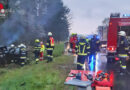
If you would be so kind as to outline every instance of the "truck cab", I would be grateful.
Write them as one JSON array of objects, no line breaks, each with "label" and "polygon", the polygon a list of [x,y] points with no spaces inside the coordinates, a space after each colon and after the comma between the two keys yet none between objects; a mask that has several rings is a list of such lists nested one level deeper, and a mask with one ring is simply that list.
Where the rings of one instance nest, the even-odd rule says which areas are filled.
[{"label": "truck cab", "polygon": [[107,55],[108,61],[115,58],[117,48],[118,36],[118,32],[121,31],[125,31],[126,33],[127,38],[130,39],[130,17],[120,17],[120,14],[114,14],[116,15],[111,15],[110,18],[108,30],[108,35],[107,33],[108,37],[107,35],[108,38],[107,43]]}]

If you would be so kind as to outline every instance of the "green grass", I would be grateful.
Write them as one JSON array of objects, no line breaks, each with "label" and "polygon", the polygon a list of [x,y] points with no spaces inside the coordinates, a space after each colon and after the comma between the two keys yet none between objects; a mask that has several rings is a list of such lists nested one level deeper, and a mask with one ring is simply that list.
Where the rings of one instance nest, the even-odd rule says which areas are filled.
[{"label": "green grass", "polygon": [[54,58],[55,57],[61,56],[64,52],[64,43],[57,43],[55,46],[53,54]]},{"label": "green grass", "polygon": [[[50,63],[46,63],[46,61],[39,62],[39,64],[32,63],[21,68],[17,68],[13,66],[15,68],[9,68],[11,67],[5,68],[0,68],[0,90],[75,90],[75,88],[71,86],[64,85],[64,82],[71,68],[69,68],[68,69],[69,65],[73,64],[73,57],[71,56],[65,56],[63,55],[64,49],[64,44],[62,43],[58,43],[60,44],[56,44],[55,47],[53,54],[54,58],[54,61]],[[31,50],[29,53],[29,59],[32,61],[34,56]],[[67,68],[65,68],[61,67],[63,66],[67,66]]]},{"label": "green grass", "polygon": [[[48,64],[49,63],[45,63],[45,61],[43,61],[38,64],[32,64],[21,68],[13,69],[0,69],[0,72],[4,72],[0,74],[0,90],[74,90],[74,87],[69,86],[65,86],[64,83],[66,77],[68,73],[66,73],[65,73],[64,69],[58,67],[61,65],[68,65],[68,63],[73,62],[73,57],[71,56],[61,56],[56,58],[55,58],[53,62]],[[68,72],[70,70],[66,71]]]},{"label": "green grass", "polygon": [[[63,55],[64,51],[64,43],[62,42],[58,43],[56,43],[55,46],[53,53],[53,56],[56,57]],[[44,52],[44,56],[46,56],[46,49]],[[32,51],[31,50],[31,52],[32,52]],[[32,58],[32,55],[31,56]]]}]

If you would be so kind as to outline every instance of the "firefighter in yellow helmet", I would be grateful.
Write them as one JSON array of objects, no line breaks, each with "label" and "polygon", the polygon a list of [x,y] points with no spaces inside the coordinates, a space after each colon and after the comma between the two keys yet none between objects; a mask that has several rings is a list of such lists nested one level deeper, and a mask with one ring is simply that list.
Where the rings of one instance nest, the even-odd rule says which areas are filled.
[{"label": "firefighter in yellow helmet", "polygon": [[82,67],[84,66],[86,60],[87,60],[88,55],[90,52],[89,51],[90,47],[88,43],[86,41],[84,36],[81,36],[79,42],[77,42],[76,47],[76,54],[78,55],[77,62],[77,70],[81,70],[86,69]]},{"label": "firefighter in yellow helmet", "polygon": [[48,32],[48,38],[46,43],[46,47],[48,60],[47,62],[51,62],[53,60],[53,56],[54,44],[54,39],[51,32]]},{"label": "firefighter in yellow helmet", "polygon": [[34,51],[36,64],[38,63],[40,56],[40,52],[41,48],[40,41],[41,40],[37,39],[35,41]]}]

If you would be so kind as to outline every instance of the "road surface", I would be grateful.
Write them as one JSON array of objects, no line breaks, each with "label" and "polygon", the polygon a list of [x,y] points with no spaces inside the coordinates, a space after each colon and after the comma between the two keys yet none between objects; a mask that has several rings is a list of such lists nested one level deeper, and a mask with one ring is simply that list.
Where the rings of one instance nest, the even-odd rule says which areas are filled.
[{"label": "road surface", "polygon": [[130,90],[130,62],[127,62],[127,70],[128,74],[123,76],[120,76],[119,69],[120,68],[119,65],[119,61],[116,61],[115,64],[107,64],[107,59],[105,54],[103,53],[98,53],[97,56],[96,64],[95,69],[96,67],[95,71],[97,72],[98,70],[109,71],[107,70],[112,70],[114,73],[114,90]]}]

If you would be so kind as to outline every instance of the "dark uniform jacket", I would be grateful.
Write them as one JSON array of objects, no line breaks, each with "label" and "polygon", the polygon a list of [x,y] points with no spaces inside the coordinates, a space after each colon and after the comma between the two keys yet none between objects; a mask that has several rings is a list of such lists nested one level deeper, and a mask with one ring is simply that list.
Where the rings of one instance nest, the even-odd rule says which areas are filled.
[{"label": "dark uniform jacket", "polygon": [[46,44],[47,51],[48,50],[53,50],[54,48],[54,38],[52,37],[48,37]]},{"label": "dark uniform jacket", "polygon": [[27,53],[26,48],[22,47],[20,49],[20,53],[21,59],[26,59],[27,55]]},{"label": "dark uniform jacket", "polygon": [[127,41],[126,37],[121,36],[118,41],[117,49],[117,53],[120,54],[127,54],[129,49],[128,41]]},{"label": "dark uniform jacket", "polygon": [[77,42],[76,47],[76,53],[79,55],[85,56],[89,54],[90,50],[90,46],[89,45],[86,41],[85,39],[83,40],[79,40],[81,41]]},{"label": "dark uniform jacket", "polygon": [[41,47],[40,43],[35,43],[34,52],[40,52]]},{"label": "dark uniform jacket", "polygon": [[100,42],[99,39],[96,38],[92,38],[90,41],[90,47],[91,53],[95,53],[95,52],[99,51]]}]

